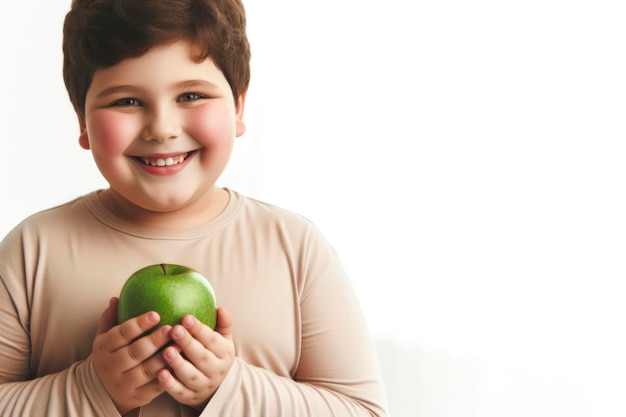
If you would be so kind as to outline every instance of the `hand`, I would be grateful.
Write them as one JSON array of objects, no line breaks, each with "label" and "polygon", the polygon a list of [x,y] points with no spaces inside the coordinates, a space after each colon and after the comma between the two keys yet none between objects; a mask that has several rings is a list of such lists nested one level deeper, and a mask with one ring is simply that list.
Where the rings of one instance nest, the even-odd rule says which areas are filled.
[{"label": "hand", "polygon": [[149,403],[164,391],[156,377],[157,373],[167,366],[161,355],[155,354],[171,340],[169,334],[172,326],[163,326],[149,335],[141,337],[145,332],[155,326],[161,320],[156,312],[147,313],[117,325],[117,311],[118,299],[115,297],[110,300],[109,306],[102,314],[93,346],[92,355],[94,367],[100,379],[116,407],[121,415]]},{"label": "hand", "polygon": [[232,365],[235,357],[235,348],[232,338],[233,316],[223,308],[219,308],[217,312],[217,326],[215,331],[190,315],[184,317],[180,325],[174,326],[169,334],[176,345],[168,347],[163,351],[163,355],[170,368],[157,371],[157,375],[163,389],[179,402],[200,410],[204,408],[221,384]]}]

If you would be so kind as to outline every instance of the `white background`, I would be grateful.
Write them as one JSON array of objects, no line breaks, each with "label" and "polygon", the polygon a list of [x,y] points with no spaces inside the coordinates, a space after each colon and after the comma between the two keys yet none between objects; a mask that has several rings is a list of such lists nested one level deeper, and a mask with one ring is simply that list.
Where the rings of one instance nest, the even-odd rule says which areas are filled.
[{"label": "white background", "polygon": [[[314,221],[337,247],[358,291],[379,350],[393,417],[490,416],[626,416],[625,256],[626,242],[625,156],[626,64],[626,7],[618,0],[471,1],[327,0],[306,3],[283,0],[247,0],[249,35],[253,50],[253,76],[246,109],[248,132],[237,143],[233,161],[220,183],[264,200],[297,211]],[[70,1],[55,1],[5,3],[0,18],[0,236],[29,214],[105,186],[88,153],[77,146],[78,128],[61,79],[61,25]]]}]

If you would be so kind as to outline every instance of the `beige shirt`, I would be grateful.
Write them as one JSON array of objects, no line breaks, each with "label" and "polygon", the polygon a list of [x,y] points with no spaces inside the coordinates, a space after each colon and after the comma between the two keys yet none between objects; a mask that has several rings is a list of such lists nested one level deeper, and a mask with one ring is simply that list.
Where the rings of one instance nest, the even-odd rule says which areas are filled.
[{"label": "beige shirt", "polygon": [[[119,416],[94,370],[90,355],[98,321],[111,296],[116,296],[129,275],[143,266],[160,263],[184,264],[200,271],[213,284],[219,305],[228,309],[235,317],[234,336],[237,357],[225,380],[201,415],[237,417],[250,416],[386,416],[385,400],[376,357],[357,298],[334,250],[312,224],[300,216],[230,191],[230,203],[219,217],[200,227],[179,232],[141,228],[116,218],[101,205],[95,192],[66,204],[31,216],[14,229],[0,244],[0,416]],[[141,417],[194,415],[165,394],[141,410]]]}]

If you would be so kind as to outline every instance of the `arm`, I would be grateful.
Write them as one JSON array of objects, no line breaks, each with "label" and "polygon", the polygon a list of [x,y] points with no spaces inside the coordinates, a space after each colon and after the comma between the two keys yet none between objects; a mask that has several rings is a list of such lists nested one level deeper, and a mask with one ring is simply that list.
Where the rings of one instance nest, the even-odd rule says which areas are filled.
[{"label": "arm", "polygon": [[104,415],[111,416],[119,415],[106,395],[95,373],[90,359],[76,363],[68,369],[61,372],[34,379],[15,382],[5,382],[0,385],[0,416],[5,417],[44,416],[70,416],[74,415],[87,417]]},{"label": "arm", "polygon": [[[6,351],[13,360],[0,359],[0,371],[5,375],[0,386],[0,407],[3,411],[0,416],[34,416],[45,415],[116,416],[123,415],[150,402],[163,391],[156,379],[156,373],[166,365],[157,353],[169,340],[170,326],[165,326],[147,336],[138,337],[158,323],[158,315],[145,314],[117,326],[117,299],[113,298],[101,318],[93,347],[93,353],[85,360],[75,363],[66,370],[30,380],[27,372],[28,360],[27,353],[29,349],[1,349],[13,345],[17,347],[20,343],[10,343],[12,335],[19,341],[19,332],[10,333],[10,328],[17,329],[21,326],[6,326],[9,309],[0,309],[0,329],[7,328],[6,344],[0,346],[0,354]],[[20,339],[28,340],[28,336],[24,333]]]},{"label": "arm", "polygon": [[357,298],[334,253],[330,262],[305,284],[300,303],[300,312],[302,319],[301,355],[298,370],[293,378],[281,377],[263,369],[250,365],[240,358],[236,358],[228,374],[202,414],[202,416],[225,415],[236,417],[253,415],[260,416],[386,416],[385,398],[374,351]]},{"label": "arm", "polygon": [[90,358],[76,363],[63,371],[37,378],[33,378],[29,369],[30,357],[28,306],[11,297],[4,281],[0,279],[0,417],[51,416],[73,415],[87,417],[104,415],[111,416],[118,415],[97,376]]}]

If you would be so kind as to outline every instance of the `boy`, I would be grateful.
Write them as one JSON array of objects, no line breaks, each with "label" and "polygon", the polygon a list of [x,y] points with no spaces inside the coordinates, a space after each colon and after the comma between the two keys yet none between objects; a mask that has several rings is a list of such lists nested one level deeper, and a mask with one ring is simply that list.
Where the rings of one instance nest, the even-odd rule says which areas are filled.
[{"label": "boy", "polygon": [[[385,416],[384,395],[373,350],[358,303],[334,251],[315,227],[299,216],[215,185],[231,154],[234,138],[244,134],[243,112],[249,77],[249,48],[245,33],[245,14],[240,0],[74,0],[64,26],[64,79],[80,124],[79,144],[90,151],[109,187],[32,216],[17,227],[0,244],[0,404],[1,416],[107,416],[124,415],[159,416]],[[166,326],[144,337],[145,332],[158,324],[159,316],[153,311],[118,325],[116,296],[129,275],[144,266],[157,263],[177,263],[197,269],[210,279],[220,304],[215,332],[189,315],[174,327]]]}]

